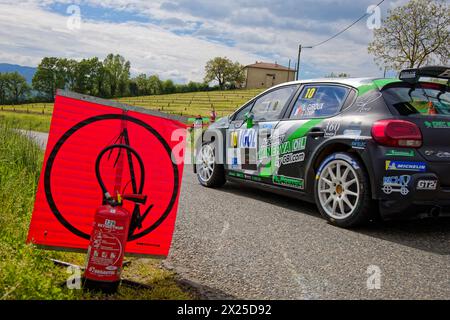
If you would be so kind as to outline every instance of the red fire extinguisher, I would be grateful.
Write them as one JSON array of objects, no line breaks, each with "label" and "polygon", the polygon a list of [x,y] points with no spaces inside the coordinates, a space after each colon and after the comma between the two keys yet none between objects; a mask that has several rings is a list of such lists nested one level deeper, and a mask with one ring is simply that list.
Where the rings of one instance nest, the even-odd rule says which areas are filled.
[{"label": "red fire extinguisher", "polygon": [[[145,179],[145,174],[143,162],[138,153],[128,145],[115,144],[105,148],[99,155],[96,161],[95,170],[97,179],[101,187],[104,199],[103,205],[98,208],[95,214],[87,257],[86,268],[84,274],[84,288],[90,290],[95,290],[107,293],[112,293],[116,292],[120,284],[122,267],[124,257],[125,249],[129,234],[129,229],[132,217],[131,213],[122,207],[124,199],[139,204],[145,204],[147,197],[142,195]],[[128,194],[122,195],[118,194],[114,197],[109,193],[100,175],[100,164],[103,157],[107,152],[114,149],[125,149],[136,157],[140,166],[141,174],[141,181],[138,194]]]}]

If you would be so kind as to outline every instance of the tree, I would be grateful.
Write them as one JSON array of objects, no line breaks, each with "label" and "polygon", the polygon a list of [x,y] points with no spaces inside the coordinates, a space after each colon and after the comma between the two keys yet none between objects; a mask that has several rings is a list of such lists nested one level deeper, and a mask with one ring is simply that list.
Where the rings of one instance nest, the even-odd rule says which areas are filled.
[{"label": "tree", "polygon": [[34,89],[45,95],[48,99],[53,100],[57,88],[64,88],[64,78],[59,74],[57,64],[59,59],[55,57],[45,57],[38,66],[35,75],[33,76],[32,83]]},{"label": "tree", "polygon": [[349,74],[342,72],[338,74],[337,74],[333,72],[329,73],[331,74],[325,76],[325,78],[349,78],[350,76]]},{"label": "tree", "polygon": [[176,93],[175,92],[176,88],[173,81],[169,79],[167,80],[165,80],[162,84],[163,93],[168,94]]},{"label": "tree", "polygon": [[17,72],[13,72],[15,73],[11,73],[9,77],[9,81],[10,85],[9,85],[11,96],[13,100],[14,103],[18,104],[30,90],[30,88],[24,77]]},{"label": "tree", "polygon": [[243,85],[245,81],[245,75],[244,68],[240,63],[236,62],[231,66],[230,67],[230,74],[228,80],[229,83],[232,88],[242,88]]},{"label": "tree", "polygon": [[96,57],[91,59],[90,64],[91,62],[91,66],[90,79],[91,77],[93,84],[94,82],[94,87],[92,93],[93,96],[107,97],[108,95],[108,90],[106,85],[106,81],[107,73],[105,67],[104,67],[102,62]]},{"label": "tree", "polygon": [[125,58],[118,54],[109,54],[105,59],[103,65],[105,69],[107,82],[109,86],[109,92],[111,96],[115,97],[119,95],[124,95],[128,87],[128,83],[130,76],[130,62],[125,60]]},{"label": "tree", "polygon": [[450,34],[448,26],[450,25],[450,5],[442,1],[418,0],[412,0],[404,6],[398,7],[389,11],[387,18],[382,21],[382,27],[374,31],[374,40],[369,44],[368,51],[375,56],[376,63],[382,68],[387,68],[398,71],[404,68],[415,68],[428,64],[440,62],[447,65],[450,52]]},{"label": "tree", "polygon": [[208,61],[205,67],[205,76],[204,81],[208,83],[213,81],[217,81],[220,89],[224,89],[226,84],[241,86],[245,80],[245,76],[243,71],[243,67],[237,62],[234,63],[230,60],[225,57],[217,57],[209,61]]},{"label": "tree", "polygon": [[61,83],[59,88],[64,89],[73,90],[75,86],[76,79],[76,75],[78,63],[76,60],[63,58],[59,58],[56,63],[56,67],[57,77],[60,78]]},{"label": "tree", "polygon": [[0,73],[0,104],[2,105],[7,103],[10,98],[10,74],[8,73]]},{"label": "tree", "polygon": [[[100,71],[103,67],[101,62],[96,57],[89,59],[84,59],[79,62],[75,64],[74,81],[73,85],[71,89],[77,92],[82,94],[86,94],[96,96],[102,96],[102,92],[103,90],[102,86],[103,80],[98,78],[102,76],[102,74]],[[100,81],[100,85],[98,84]]]},{"label": "tree", "polygon": [[163,86],[162,82],[159,77],[160,76],[154,75],[153,75],[148,78],[148,83],[150,92],[148,92],[152,95],[158,95],[162,93],[163,91]]},{"label": "tree", "polygon": [[134,80],[135,83],[137,87],[137,95],[141,95],[140,96],[144,95],[148,95],[150,94],[149,83],[149,78],[148,80],[146,74],[139,74]]}]

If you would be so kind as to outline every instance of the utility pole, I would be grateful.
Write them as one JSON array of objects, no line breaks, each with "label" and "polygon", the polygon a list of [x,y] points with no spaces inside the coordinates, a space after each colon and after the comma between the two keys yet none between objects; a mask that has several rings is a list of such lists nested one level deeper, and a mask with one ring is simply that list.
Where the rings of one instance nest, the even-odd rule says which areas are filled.
[{"label": "utility pole", "polygon": [[300,65],[301,55],[302,49],[306,48],[310,49],[314,47],[310,46],[302,46],[300,43],[299,46],[298,52],[297,69],[297,73],[296,80],[299,80]]},{"label": "utility pole", "polygon": [[291,70],[290,72],[291,66],[291,59],[289,59],[288,70],[287,82],[291,81],[290,80],[290,76]]}]

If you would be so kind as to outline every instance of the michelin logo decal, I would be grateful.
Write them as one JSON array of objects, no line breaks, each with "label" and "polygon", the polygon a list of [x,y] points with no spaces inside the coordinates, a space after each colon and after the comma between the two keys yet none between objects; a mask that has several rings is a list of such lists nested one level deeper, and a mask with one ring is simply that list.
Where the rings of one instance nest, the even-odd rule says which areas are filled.
[{"label": "michelin logo decal", "polygon": [[391,171],[408,171],[425,172],[427,168],[427,167],[426,163],[420,162],[414,162],[394,161],[386,161],[386,170]]}]

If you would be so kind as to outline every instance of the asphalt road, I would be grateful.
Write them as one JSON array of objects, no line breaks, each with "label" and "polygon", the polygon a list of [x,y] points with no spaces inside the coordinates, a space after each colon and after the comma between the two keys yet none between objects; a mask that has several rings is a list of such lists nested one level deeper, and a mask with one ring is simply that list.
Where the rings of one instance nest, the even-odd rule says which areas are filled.
[{"label": "asphalt road", "polygon": [[[208,189],[200,186],[190,166],[186,166],[173,245],[169,258],[164,263],[166,267],[172,268],[183,278],[193,283],[210,298],[275,299],[450,299],[450,219],[428,220],[377,224],[353,231],[336,228],[321,219],[315,206],[304,202],[229,183],[220,189]],[[376,281],[369,283],[380,289],[368,289],[367,282],[369,277],[380,271],[380,283]],[[45,143],[45,135],[31,135],[39,141]]]}]

